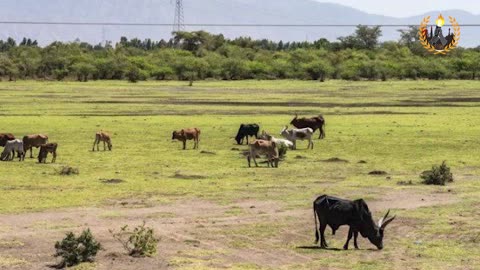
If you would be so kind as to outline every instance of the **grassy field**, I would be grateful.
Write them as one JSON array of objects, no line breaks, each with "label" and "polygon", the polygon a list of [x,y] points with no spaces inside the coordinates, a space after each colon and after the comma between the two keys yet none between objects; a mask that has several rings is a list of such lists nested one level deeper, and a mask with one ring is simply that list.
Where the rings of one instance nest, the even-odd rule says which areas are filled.
[{"label": "grassy field", "polygon": [[[136,84],[114,81],[81,83],[67,82],[32,82],[0,83],[0,132],[12,132],[18,137],[34,133],[48,134],[50,141],[59,143],[57,164],[39,165],[35,159],[0,163],[0,268],[43,269],[48,261],[52,261],[53,245],[67,230],[79,231],[88,225],[112,249],[104,251],[96,263],[82,267],[102,269],[149,269],[154,265],[158,268],[200,269],[219,268],[257,269],[480,269],[480,182],[480,136],[480,83],[468,81],[354,82],[331,81],[324,83],[297,81],[196,82],[192,88],[181,82],[145,82]],[[378,218],[389,207],[398,218],[386,230],[385,249],[379,252],[365,239],[360,240],[360,251],[316,250],[313,245],[314,226],[311,205],[315,197],[324,193],[353,199],[365,198]],[[233,139],[240,123],[257,123],[269,133],[278,134],[283,126],[288,124],[295,113],[302,115],[325,115],[326,123],[326,140],[315,140],[314,150],[306,150],[307,143],[299,143],[298,151],[290,151],[278,169],[250,168],[241,153],[247,146],[236,146]],[[159,255],[155,258],[130,260],[120,249],[114,260],[109,252],[117,247],[107,232],[124,224],[139,224],[143,220],[155,227],[161,236]],[[418,174],[444,160],[452,167],[455,181],[443,187],[421,185]],[[171,131],[185,127],[199,127],[202,131],[199,150],[181,150],[181,142],[171,142]],[[91,152],[95,132],[102,129],[113,134],[113,152]],[[346,227],[336,236],[326,235],[330,246],[342,248]],[[56,172],[64,165],[76,167],[81,172],[74,176],[61,176]],[[372,176],[367,173],[382,169],[388,175]],[[121,179],[120,183],[108,183],[108,179]],[[327,162],[332,158],[339,158],[344,162]],[[400,185],[400,181],[412,181],[412,185]]]}]

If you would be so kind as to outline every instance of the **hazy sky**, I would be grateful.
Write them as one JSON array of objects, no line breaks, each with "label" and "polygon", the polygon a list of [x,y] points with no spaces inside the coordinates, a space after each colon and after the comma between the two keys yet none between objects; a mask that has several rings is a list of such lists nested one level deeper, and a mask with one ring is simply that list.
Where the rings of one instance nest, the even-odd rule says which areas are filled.
[{"label": "hazy sky", "polygon": [[316,0],[320,2],[328,2],[341,4],[355,8],[370,13],[398,17],[404,17],[421,14],[425,12],[435,10],[458,9],[464,10],[476,14],[480,13],[480,1],[476,0],[447,0],[449,1],[441,0],[399,0],[393,1],[383,0]]}]

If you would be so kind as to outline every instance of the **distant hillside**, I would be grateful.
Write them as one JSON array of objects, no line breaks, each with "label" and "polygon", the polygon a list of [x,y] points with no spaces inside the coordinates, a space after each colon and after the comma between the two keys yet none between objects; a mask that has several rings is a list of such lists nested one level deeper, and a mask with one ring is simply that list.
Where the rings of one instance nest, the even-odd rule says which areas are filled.
[{"label": "distant hillside", "polygon": [[[396,18],[370,14],[348,7],[336,4],[318,2],[311,0],[260,0],[185,0],[185,23],[265,24],[419,24],[424,15],[406,18]],[[53,21],[98,22],[155,23],[172,23],[174,7],[170,0],[5,0],[0,0],[0,21]],[[11,36],[18,40],[25,36],[37,39],[42,45],[56,40],[71,41],[78,39],[96,44],[104,39],[117,41],[121,36],[158,39],[170,37],[171,27],[109,26],[62,26],[40,25],[2,25],[0,35],[2,39]],[[229,27],[209,27],[202,30],[224,34],[228,37],[245,36],[291,41],[315,40],[322,37],[334,40],[338,37],[347,35],[353,32],[353,28],[344,27],[338,28],[323,28]],[[480,28],[466,27],[462,30],[461,45],[469,47],[480,45],[478,39]],[[475,23],[480,21],[480,16],[458,10],[441,12],[445,15],[455,16],[460,23]],[[385,28],[383,40],[398,40],[397,28]],[[427,13],[435,18],[440,12],[436,11]],[[186,30],[200,30],[191,27]]]}]

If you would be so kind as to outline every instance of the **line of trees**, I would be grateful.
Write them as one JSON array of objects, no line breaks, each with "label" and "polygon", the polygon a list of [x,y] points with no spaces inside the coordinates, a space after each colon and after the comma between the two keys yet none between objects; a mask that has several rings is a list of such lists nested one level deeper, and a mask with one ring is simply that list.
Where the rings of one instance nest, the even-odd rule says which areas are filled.
[{"label": "line of trees", "polygon": [[159,41],[122,38],[115,46],[111,43],[93,45],[79,41],[70,43],[54,42],[45,47],[39,47],[37,41],[25,38],[19,44],[11,38],[5,41],[0,40],[0,78],[11,80],[23,79],[70,80],[88,81],[93,80],[127,79],[133,82],[150,79],[161,80],[198,80],[210,78],[224,80],[259,79],[284,79],[323,80],[330,79],[363,80],[413,79],[477,79],[480,68],[480,48],[457,48],[446,56],[430,55],[418,42],[417,28],[413,27],[400,31],[400,40],[396,42],[378,42],[381,35],[380,27],[358,26],[353,34],[331,42],[323,38],[313,42],[276,42],[264,39],[256,40],[246,37],[231,39],[202,31],[192,32],[176,32],[172,39]]}]

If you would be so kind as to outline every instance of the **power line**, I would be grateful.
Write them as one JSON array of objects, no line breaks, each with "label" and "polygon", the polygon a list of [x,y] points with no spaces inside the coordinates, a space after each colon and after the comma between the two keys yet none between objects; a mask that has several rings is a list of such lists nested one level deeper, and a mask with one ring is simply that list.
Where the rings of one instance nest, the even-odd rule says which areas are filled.
[{"label": "power line", "polygon": [[[379,26],[382,27],[406,27],[413,26],[418,27],[418,25],[412,24],[254,24],[214,23],[184,23],[183,26],[200,27],[355,27],[359,25],[371,27]],[[109,22],[57,22],[35,21],[0,21],[0,24],[21,25],[68,25],[91,26],[149,26],[172,27],[178,25],[173,23],[131,23]],[[480,27],[480,24],[462,24],[461,27]],[[453,25],[443,25],[449,27]]]}]

